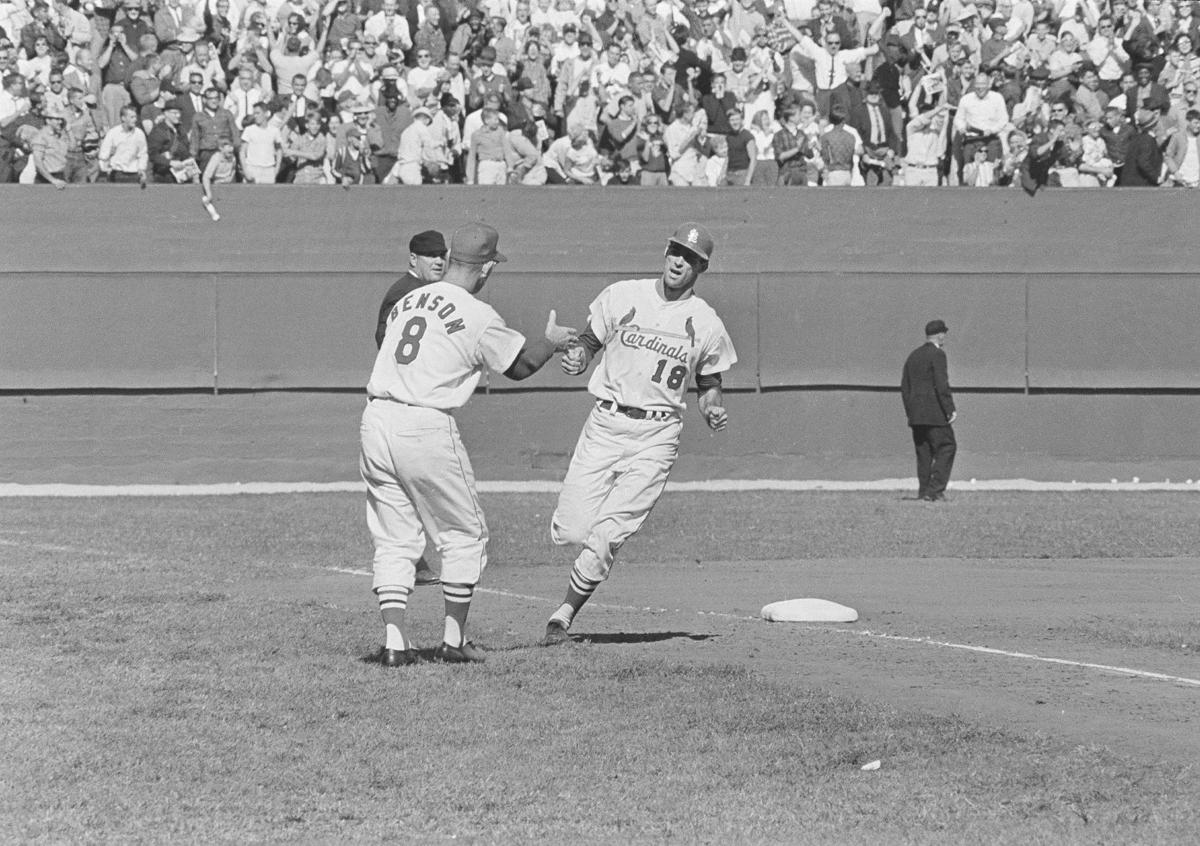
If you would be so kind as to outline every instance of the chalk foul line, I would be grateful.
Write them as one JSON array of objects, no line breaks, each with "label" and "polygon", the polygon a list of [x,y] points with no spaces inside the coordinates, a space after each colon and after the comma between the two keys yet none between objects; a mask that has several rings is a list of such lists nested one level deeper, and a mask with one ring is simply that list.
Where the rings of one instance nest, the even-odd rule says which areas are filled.
[{"label": "chalk foul line", "polygon": [[[241,482],[198,484],[116,484],[112,485],[0,483],[0,498],[35,497],[155,497],[333,493],[366,493],[362,481],[337,482]],[[726,479],[668,482],[666,491],[682,493],[713,493],[767,491],[798,492],[868,492],[915,492],[916,479],[886,478],[874,480]],[[953,492],[1014,491],[1029,492],[1140,492],[1163,491],[1200,493],[1200,480],[1150,482],[1134,481],[1087,482],[1043,481],[1024,479],[952,481],[948,489]],[[481,493],[558,493],[561,482],[541,480],[480,481],[477,486]]]},{"label": "chalk foul line", "polygon": [[[880,640],[964,651],[1013,659],[1086,669],[1200,688],[1200,680],[1151,671],[1047,656],[974,645],[935,640],[931,638],[896,635],[864,629],[850,629],[826,625],[806,625],[805,629],[843,634]],[[478,588],[477,592],[530,602],[551,605],[556,601],[543,597],[523,594],[501,589]],[[589,605],[615,610],[657,614],[668,613],[681,613],[681,609],[629,606],[590,601]],[[703,616],[745,621],[761,620],[754,616],[700,610],[693,613]],[[371,576],[372,572],[359,569],[324,567],[325,570],[359,576]]]}]

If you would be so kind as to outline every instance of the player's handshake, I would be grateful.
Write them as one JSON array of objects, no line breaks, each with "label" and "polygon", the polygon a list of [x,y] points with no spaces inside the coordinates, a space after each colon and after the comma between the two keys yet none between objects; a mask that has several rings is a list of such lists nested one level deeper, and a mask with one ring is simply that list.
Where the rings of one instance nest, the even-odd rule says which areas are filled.
[{"label": "player's handshake", "polygon": [[580,344],[576,343],[568,347],[560,362],[560,366],[563,372],[571,376],[577,376],[581,374],[586,370],[588,362],[586,349]]},{"label": "player's handshake", "polygon": [[546,340],[553,345],[556,351],[566,351],[578,334],[576,330],[572,328],[558,325],[556,311],[551,309],[544,335]]}]

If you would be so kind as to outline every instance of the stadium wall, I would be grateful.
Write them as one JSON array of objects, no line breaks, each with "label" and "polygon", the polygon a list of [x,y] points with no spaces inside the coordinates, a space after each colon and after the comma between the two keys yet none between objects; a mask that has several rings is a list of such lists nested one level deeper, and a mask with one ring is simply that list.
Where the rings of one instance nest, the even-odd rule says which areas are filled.
[{"label": "stadium wall", "polygon": [[[941,316],[951,325],[951,376],[956,387],[990,408],[981,438],[1027,450],[1074,454],[1117,449],[1131,456],[1192,454],[1178,439],[1200,418],[1199,241],[1192,234],[1196,202],[1188,191],[1046,191],[1031,199],[1021,192],[918,189],[865,191],[653,189],[330,189],[226,187],[217,198],[222,221],[210,223],[193,190],[161,187],[92,186],[61,192],[36,187],[0,186],[0,303],[0,391],[358,389],[374,353],[371,338],[379,297],[405,265],[407,238],[415,231],[479,218],[498,227],[508,257],[484,293],[512,325],[528,333],[538,333],[550,307],[567,323],[580,323],[591,297],[616,278],[657,272],[664,237],[683,219],[701,220],[715,232],[717,252],[700,291],[725,318],[742,357],[728,382],[753,409],[736,450],[763,453],[779,448],[779,420],[792,420],[803,441],[822,428],[831,454],[895,450],[898,367],[930,317]],[[550,367],[524,384],[494,377],[485,388],[496,396],[514,392],[521,408],[551,408],[557,391],[580,386]],[[549,433],[529,433],[524,450],[557,454],[570,447]],[[1084,422],[1064,437],[1063,414]],[[847,428],[846,412],[861,421]]]}]

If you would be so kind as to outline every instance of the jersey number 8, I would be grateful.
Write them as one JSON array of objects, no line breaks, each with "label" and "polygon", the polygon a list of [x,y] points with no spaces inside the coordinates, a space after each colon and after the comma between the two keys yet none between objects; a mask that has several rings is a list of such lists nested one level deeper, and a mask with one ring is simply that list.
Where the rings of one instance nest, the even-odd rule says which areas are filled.
[{"label": "jersey number 8", "polygon": [[427,326],[425,317],[413,316],[405,325],[402,330],[399,343],[394,354],[395,361],[399,364],[409,364],[415,359],[420,349],[420,342],[426,331]]}]

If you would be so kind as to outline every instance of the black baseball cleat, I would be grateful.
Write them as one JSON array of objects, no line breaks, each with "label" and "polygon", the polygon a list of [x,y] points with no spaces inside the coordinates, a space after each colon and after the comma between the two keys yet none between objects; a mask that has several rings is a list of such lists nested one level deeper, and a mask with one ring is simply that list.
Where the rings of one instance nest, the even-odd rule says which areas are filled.
[{"label": "black baseball cleat", "polygon": [[935,503],[943,503],[948,502],[944,494],[931,494],[924,497],[924,501]]},{"label": "black baseball cleat", "polygon": [[481,651],[470,642],[465,642],[459,647],[455,647],[443,642],[434,650],[433,657],[435,661],[446,663],[481,663],[486,660]]},{"label": "black baseball cleat", "polygon": [[399,650],[389,649],[385,647],[381,647],[379,655],[379,660],[382,665],[388,667],[396,667],[412,665],[419,662],[417,649]]},{"label": "black baseball cleat", "polygon": [[539,646],[555,646],[569,641],[569,634],[567,628],[557,621],[553,620],[547,624],[544,636],[539,642]]}]

